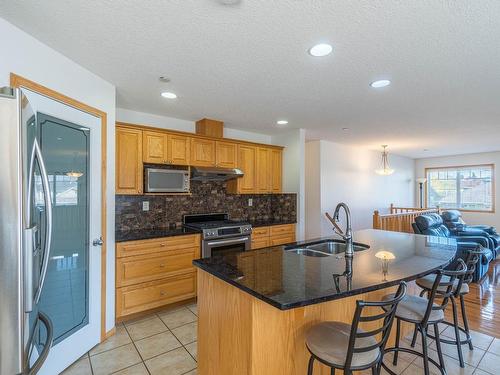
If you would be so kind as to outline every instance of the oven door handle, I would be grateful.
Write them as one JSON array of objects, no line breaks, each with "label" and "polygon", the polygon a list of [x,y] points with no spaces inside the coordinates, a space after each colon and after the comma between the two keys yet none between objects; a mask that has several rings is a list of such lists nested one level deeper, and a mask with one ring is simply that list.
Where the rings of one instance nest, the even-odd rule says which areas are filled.
[{"label": "oven door handle", "polygon": [[224,240],[209,242],[206,244],[209,246],[219,245],[230,244],[228,245],[233,244],[249,241],[249,237],[242,237],[244,238],[232,239],[228,240]]}]

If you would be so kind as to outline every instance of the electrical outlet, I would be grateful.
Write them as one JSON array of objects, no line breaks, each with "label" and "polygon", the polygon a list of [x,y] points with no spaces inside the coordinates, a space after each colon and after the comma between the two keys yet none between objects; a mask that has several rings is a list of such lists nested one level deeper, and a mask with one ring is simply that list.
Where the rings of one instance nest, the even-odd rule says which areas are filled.
[{"label": "electrical outlet", "polygon": [[254,199],[250,198],[248,200],[248,206],[251,207],[253,206],[253,200]]},{"label": "electrical outlet", "polygon": [[149,211],[149,201],[143,201],[142,203],[142,207],[143,211]]}]

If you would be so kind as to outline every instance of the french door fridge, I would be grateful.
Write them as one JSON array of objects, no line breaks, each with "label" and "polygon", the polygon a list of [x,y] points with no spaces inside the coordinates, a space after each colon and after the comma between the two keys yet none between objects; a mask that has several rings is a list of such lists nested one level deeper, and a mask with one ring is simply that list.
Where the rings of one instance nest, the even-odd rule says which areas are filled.
[{"label": "french door fridge", "polygon": [[87,115],[24,89],[0,89],[0,206],[0,375],[57,374],[98,342],[99,332],[97,294],[88,292],[100,282],[97,272],[100,268],[98,253],[89,251],[92,246],[90,236],[97,237],[100,223],[89,218],[99,217],[97,193],[101,181],[95,177],[91,187],[90,175],[100,163],[93,117]]}]

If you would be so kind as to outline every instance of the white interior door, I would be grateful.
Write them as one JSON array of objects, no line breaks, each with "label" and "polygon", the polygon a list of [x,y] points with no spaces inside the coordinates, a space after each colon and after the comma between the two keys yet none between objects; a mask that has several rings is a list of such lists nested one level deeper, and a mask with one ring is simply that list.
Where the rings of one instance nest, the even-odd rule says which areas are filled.
[{"label": "white interior door", "polygon": [[44,375],[58,374],[100,341],[101,283],[101,247],[93,245],[94,240],[101,238],[101,126],[99,118],[28,90],[23,90],[36,114],[38,136],[49,179],[52,203],[52,237],[48,269],[38,308],[50,318],[54,327],[54,344],[39,374]]}]

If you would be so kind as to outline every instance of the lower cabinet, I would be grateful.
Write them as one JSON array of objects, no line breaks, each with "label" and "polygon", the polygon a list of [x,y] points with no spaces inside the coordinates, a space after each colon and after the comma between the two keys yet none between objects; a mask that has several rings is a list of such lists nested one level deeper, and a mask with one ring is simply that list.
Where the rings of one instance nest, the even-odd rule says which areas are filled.
[{"label": "lower cabinet", "polygon": [[186,235],[146,240],[132,241],[117,243],[116,249],[116,319],[122,319],[128,315],[134,314],[192,298],[196,296],[196,272],[191,261],[200,257],[200,235]]},{"label": "lower cabinet", "polygon": [[257,249],[272,246],[276,246],[294,242],[296,241],[295,230],[296,232],[295,224],[285,224],[283,225],[278,225],[254,228],[252,232],[252,249]]}]

